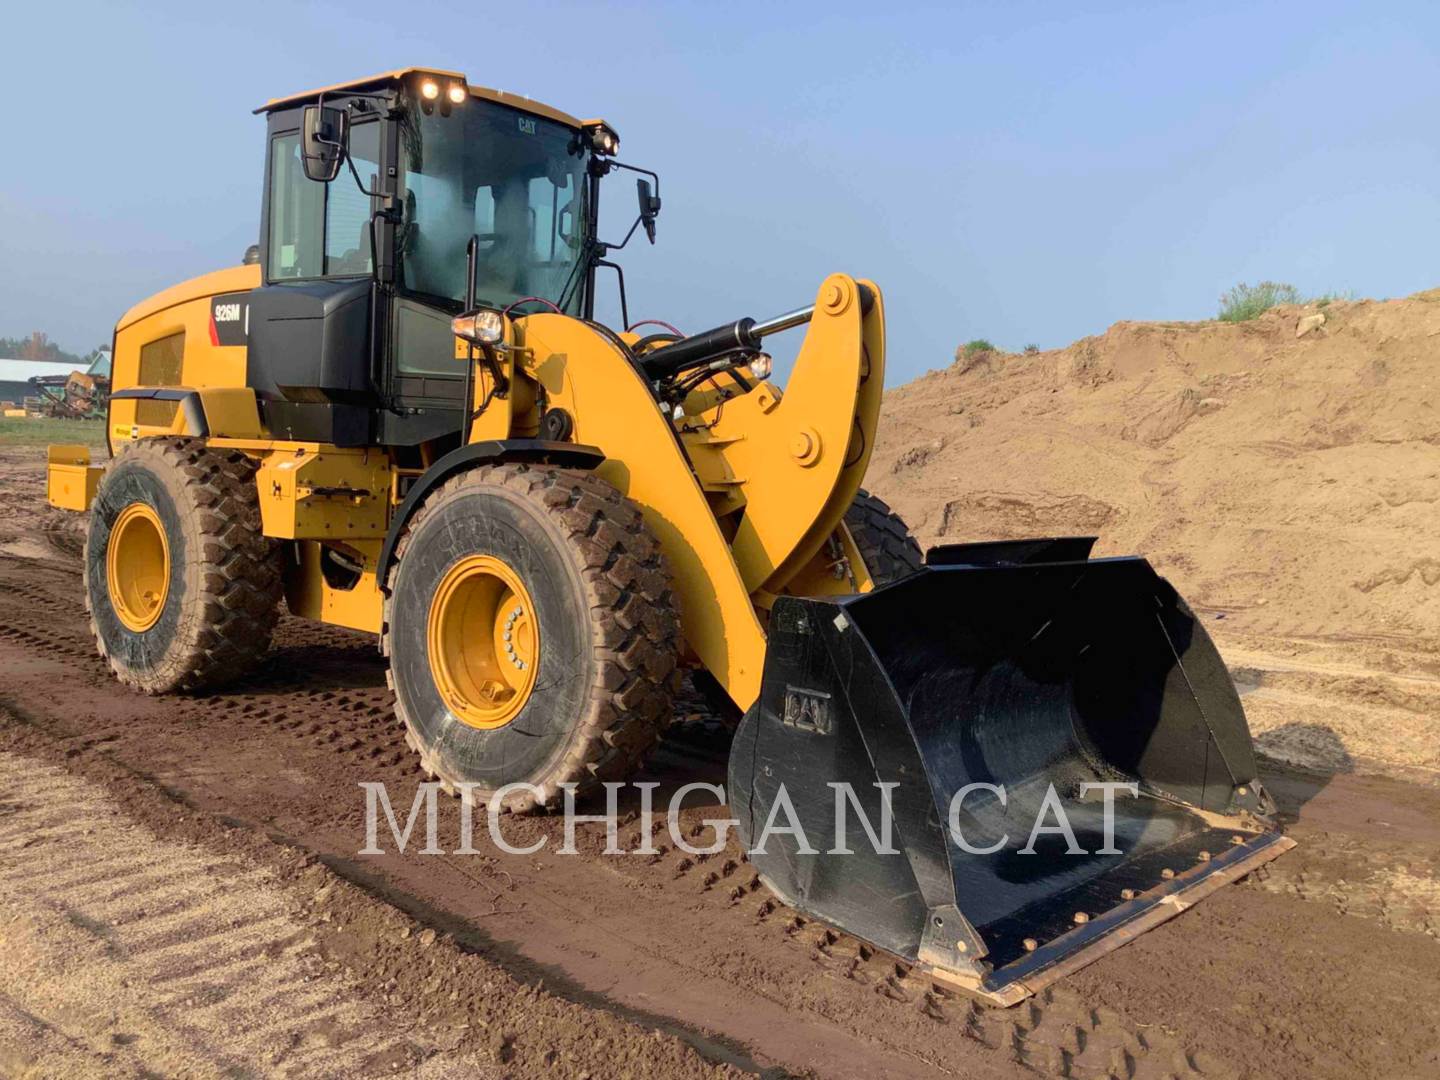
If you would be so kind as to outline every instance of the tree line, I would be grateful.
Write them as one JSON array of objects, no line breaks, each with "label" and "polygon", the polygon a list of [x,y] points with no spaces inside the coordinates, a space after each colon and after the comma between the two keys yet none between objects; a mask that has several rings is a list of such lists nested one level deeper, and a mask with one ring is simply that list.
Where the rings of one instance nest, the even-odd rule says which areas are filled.
[{"label": "tree line", "polygon": [[68,352],[49,339],[47,334],[35,330],[29,336],[16,338],[0,337],[0,358],[67,363],[80,367],[86,367],[92,362],[98,350],[94,350],[84,356]]}]

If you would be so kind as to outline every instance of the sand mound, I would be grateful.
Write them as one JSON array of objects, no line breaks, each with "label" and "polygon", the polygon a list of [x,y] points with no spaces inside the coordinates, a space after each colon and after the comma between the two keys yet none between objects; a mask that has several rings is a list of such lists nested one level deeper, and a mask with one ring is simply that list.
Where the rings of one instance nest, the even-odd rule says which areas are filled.
[{"label": "sand mound", "polygon": [[1097,554],[1145,553],[1202,614],[1247,692],[1247,708],[1267,753],[1332,770],[1367,761],[1418,769],[1440,779],[1440,294],[1439,290],[1402,300],[1278,308],[1249,323],[1117,323],[1102,335],[1036,355],[974,355],[890,392],[867,484],[901,511],[924,544],[1051,534],[1098,534]]}]

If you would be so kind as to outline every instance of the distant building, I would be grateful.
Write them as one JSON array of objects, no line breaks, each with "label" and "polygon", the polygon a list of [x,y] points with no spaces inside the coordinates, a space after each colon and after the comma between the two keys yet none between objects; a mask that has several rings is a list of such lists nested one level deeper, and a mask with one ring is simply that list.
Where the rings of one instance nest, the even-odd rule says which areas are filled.
[{"label": "distant building", "polygon": [[12,359],[0,359],[0,401],[20,404],[27,396],[35,396],[37,391],[28,381],[33,377],[57,376],[62,378],[66,377],[76,370],[76,364]]}]

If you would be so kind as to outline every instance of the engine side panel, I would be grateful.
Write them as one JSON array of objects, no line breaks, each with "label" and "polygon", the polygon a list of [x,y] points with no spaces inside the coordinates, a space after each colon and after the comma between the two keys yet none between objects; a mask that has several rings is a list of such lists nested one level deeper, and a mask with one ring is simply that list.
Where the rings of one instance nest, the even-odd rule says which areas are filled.
[{"label": "engine side panel", "polygon": [[[112,391],[148,386],[201,389],[246,386],[246,350],[243,335],[236,335],[234,323],[243,327],[244,299],[260,280],[259,268],[251,265],[214,272],[174,286],[136,305],[121,319],[116,331],[112,367]],[[137,438],[170,433],[178,421],[179,401],[121,397],[111,401],[108,432],[112,446]]]}]

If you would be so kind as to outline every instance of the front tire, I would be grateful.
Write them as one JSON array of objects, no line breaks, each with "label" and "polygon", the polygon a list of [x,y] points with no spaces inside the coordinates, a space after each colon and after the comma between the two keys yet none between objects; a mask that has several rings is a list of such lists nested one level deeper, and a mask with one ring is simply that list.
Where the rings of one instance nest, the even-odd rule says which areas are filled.
[{"label": "front tire", "polygon": [[198,439],[162,439],[133,443],[110,462],[92,506],[83,562],[86,605],[98,649],[120,681],[150,694],[206,689],[246,674],[268,649],[283,585],[278,545],[263,535],[252,461],[240,452],[209,449]]},{"label": "front tire", "polygon": [[680,633],[676,601],[660,547],[635,506],[593,473],[518,464],[478,467],[448,481],[427,498],[403,534],[389,578],[382,641],[398,713],[427,773],[476,802],[488,801],[505,784],[533,784],[507,792],[502,807],[515,813],[557,805],[568,782],[582,795],[608,780],[623,780],[638,768],[672,718]]}]

